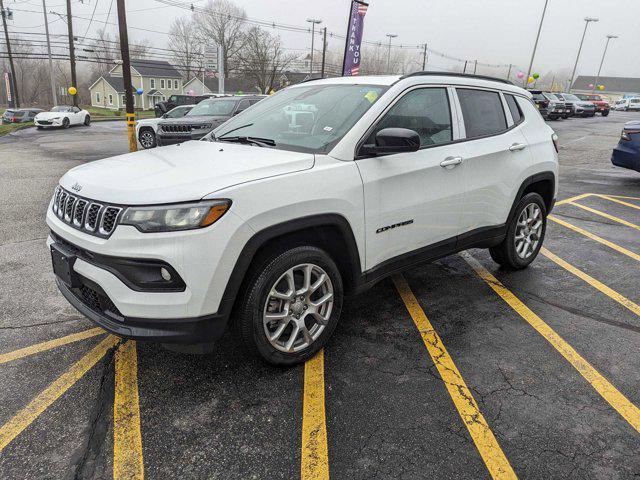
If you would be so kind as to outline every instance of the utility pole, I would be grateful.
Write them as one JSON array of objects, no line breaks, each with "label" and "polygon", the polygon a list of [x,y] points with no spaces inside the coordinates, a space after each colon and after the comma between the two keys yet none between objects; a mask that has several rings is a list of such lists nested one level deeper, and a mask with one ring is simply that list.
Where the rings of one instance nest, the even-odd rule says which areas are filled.
[{"label": "utility pole", "polygon": [[545,0],[545,2],[540,22],[536,38],[529,65],[526,77],[525,78],[525,86],[527,85],[530,77],[534,60],[535,55],[537,48],[541,32],[542,27],[546,12],[548,3],[548,0]]},{"label": "utility pole", "polygon": [[55,82],[55,76],[52,58],[50,40],[46,4],[46,0],[43,0],[43,10],[46,39],[47,46],[49,67],[50,73],[50,83],[52,94],[52,101],[54,106],[57,105],[57,96]]},{"label": "utility pole", "polygon": [[607,40],[605,46],[605,47],[599,68],[596,79],[594,83],[594,85],[592,89],[592,94],[598,86],[599,81],[602,68],[605,58],[610,40],[618,38],[618,36],[614,35],[607,35]]},{"label": "utility pole", "polygon": [[511,73],[511,71],[513,66],[514,65],[510,64],[509,65],[508,71],[506,79],[509,80]]},{"label": "utility pole", "polygon": [[397,37],[399,35],[395,34],[387,34],[385,35],[389,38],[388,49],[387,73],[391,75],[390,67],[390,63],[391,49],[392,39]]},{"label": "utility pole", "polygon": [[327,38],[327,27],[323,27],[323,48],[322,53],[321,74],[321,78],[325,78],[325,64],[326,60]]},{"label": "utility pole", "polygon": [[312,24],[311,37],[311,44],[310,67],[310,77],[312,76],[313,72],[313,63],[314,50],[315,28],[315,24],[319,24],[323,21],[321,19],[309,18],[306,21]]},{"label": "utility pole", "polygon": [[[583,33],[576,58],[573,70],[571,76],[571,80],[572,84],[576,73],[578,63],[583,45],[583,44],[589,23],[594,22],[598,22],[599,20],[598,18],[588,17],[584,18],[585,23],[585,27]],[[568,91],[571,92],[571,90]]]},{"label": "utility pole", "polygon": [[11,82],[13,86],[14,102],[15,107],[19,108],[20,104],[19,99],[19,95],[17,87],[17,82],[14,63],[12,54],[6,20],[7,13],[5,9],[3,4],[3,0],[0,0],[0,12],[2,17],[2,21],[5,34],[6,45],[9,61],[11,73]]},{"label": "utility pole", "polygon": [[78,97],[77,90],[78,88],[76,74],[76,70],[75,53],[73,31],[72,19],[71,6],[71,0],[66,0],[67,10],[68,39],[69,41],[70,64],[71,74],[71,81],[72,85],[70,85],[76,89],[76,94],[72,95],[73,101],[74,106],[78,107]]},{"label": "utility pole", "polygon": [[474,69],[473,74],[475,75],[477,71],[477,66],[478,62],[477,58],[474,62]]},{"label": "utility pole", "polygon": [[466,72],[466,70],[468,61],[466,59],[464,63],[463,74],[467,73]]},{"label": "utility pole", "polygon": [[135,132],[135,112],[133,102],[133,91],[130,64],[130,58],[125,5],[125,0],[117,0],[118,21],[120,44],[122,60],[123,79],[125,92],[126,120],[129,142],[129,146],[130,152],[137,151],[137,144]]},{"label": "utility pole", "polygon": [[422,71],[425,71],[426,69],[427,55],[427,45],[425,42],[423,49],[423,56],[422,67]]}]

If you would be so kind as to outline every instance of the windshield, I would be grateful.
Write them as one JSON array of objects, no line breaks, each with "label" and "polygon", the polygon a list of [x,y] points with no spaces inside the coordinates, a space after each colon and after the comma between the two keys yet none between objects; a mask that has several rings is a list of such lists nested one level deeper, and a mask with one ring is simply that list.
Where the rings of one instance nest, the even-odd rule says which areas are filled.
[{"label": "windshield", "polygon": [[580,101],[581,99],[575,95],[571,94],[564,94],[563,96],[565,100],[574,101]]},{"label": "windshield", "polygon": [[543,93],[543,94],[548,100],[555,101],[560,101],[558,97],[556,97],[556,95],[549,93]]},{"label": "windshield", "polygon": [[70,112],[72,111],[72,107],[68,106],[55,106],[50,110],[53,112]]},{"label": "windshield", "polygon": [[186,115],[192,108],[193,107],[176,107],[165,114],[167,118],[180,118]]},{"label": "windshield", "polygon": [[196,105],[186,116],[222,116],[229,115],[233,112],[236,102],[235,100],[209,99],[211,100],[204,100]]},{"label": "windshield", "polygon": [[640,98],[632,98],[630,101],[630,103],[640,103]]},{"label": "windshield", "polygon": [[274,140],[277,148],[289,150],[309,152],[327,152],[341,139],[389,87],[377,85],[332,84],[334,85],[311,85],[288,88],[259,102],[245,113],[227,122],[212,133],[217,137],[232,136],[246,136]]}]

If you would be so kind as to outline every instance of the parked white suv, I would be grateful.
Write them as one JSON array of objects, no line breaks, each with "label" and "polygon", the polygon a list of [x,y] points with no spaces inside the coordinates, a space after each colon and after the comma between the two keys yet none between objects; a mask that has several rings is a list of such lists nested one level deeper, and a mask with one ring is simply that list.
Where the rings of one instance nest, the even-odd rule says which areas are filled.
[{"label": "parked white suv", "polygon": [[558,161],[554,134],[540,116],[528,92],[507,82],[476,76],[422,73],[404,76],[358,77],[323,79],[292,86],[247,109],[199,141],[113,157],[74,168],[62,177],[47,212],[50,245],[58,287],[72,305],[102,327],[122,337],[173,343],[205,343],[220,337],[228,323],[246,349],[274,364],[291,365],[308,359],[325,344],[339,321],[344,295],[362,291],[393,272],[472,247],[489,248],[493,259],[508,268],[525,268],[537,255],[545,236],[546,220],[557,194]]}]

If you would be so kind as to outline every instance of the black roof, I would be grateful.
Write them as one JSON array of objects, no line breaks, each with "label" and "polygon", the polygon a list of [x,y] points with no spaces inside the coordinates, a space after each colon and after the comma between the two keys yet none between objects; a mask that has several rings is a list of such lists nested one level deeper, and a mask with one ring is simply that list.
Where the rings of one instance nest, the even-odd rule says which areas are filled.
[{"label": "black roof", "polygon": [[119,93],[124,93],[125,91],[124,85],[124,81],[123,77],[113,76],[104,76],[105,81],[110,85]]},{"label": "black roof", "polygon": [[171,64],[166,61],[162,61],[142,59],[131,59],[131,66],[137,70],[142,76],[182,78],[182,76]]}]

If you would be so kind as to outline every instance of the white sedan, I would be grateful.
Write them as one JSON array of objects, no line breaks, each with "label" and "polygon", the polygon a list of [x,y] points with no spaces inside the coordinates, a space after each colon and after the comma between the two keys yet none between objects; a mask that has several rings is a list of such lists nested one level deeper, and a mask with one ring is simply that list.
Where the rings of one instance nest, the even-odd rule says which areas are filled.
[{"label": "white sedan", "polygon": [[34,119],[35,126],[39,129],[46,127],[60,127],[67,128],[72,125],[82,125],[89,126],[91,120],[89,112],[74,106],[55,106],[48,112],[42,112],[36,115]]},{"label": "white sedan", "polygon": [[144,149],[153,148],[157,146],[156,138],[158,125],[161,120],[169,118],[180,118],[185,116],[195,105],[183,105],[175,107],[160,117],[140,120],[136,122],[136,137]]}]

